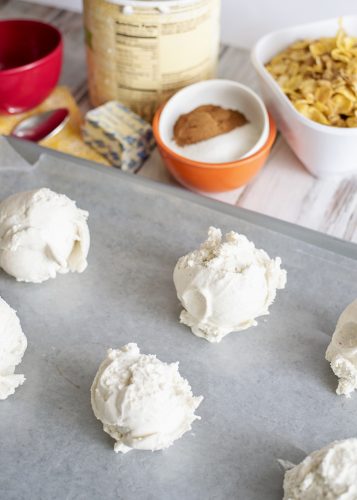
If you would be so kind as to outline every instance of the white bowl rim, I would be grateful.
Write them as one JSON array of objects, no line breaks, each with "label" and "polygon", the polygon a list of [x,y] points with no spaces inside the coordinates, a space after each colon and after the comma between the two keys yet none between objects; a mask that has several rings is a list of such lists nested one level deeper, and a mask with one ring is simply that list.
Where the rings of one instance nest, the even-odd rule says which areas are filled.
[{"label": "white bowl rim", "polygon": [[[268,140],[270,132],[270,124],[268,112],[263,100],[258,94],[249,87],[239,82],[233,80],[216,78],[201,81],[191,84],[181,89],[173,95],[166,101],[162,110],[158,126],[160,132],[160,122],[168,104],[174,100],[176,96],[191,92],[192,88],[197,88],[197,87],[214,85],[229,86],[237,88],[245,92],[258,103],[262,112],[263,122],[263,127],[262,131],[254,145],[247,152],[244,156],[233,161],[216,163],[218,165],[232,164],[233,163],[245,160],[257,153],[264,147]],[[255,148],[257,143],[261,140],[261,137],[267,132],[266,140],[261,144],[257,150],[251,153]],[[207,162],[197,162],[200,163],[204,163],[208,165],[215,165]],[[167,148],[171,149],[168,144],[165,143]],[[184,156],[180,155],[184,158]]]},{"label": "white bowl rim", "polygon": [[251,51],[251,61],[256,69],[265,79],[267,83],[276,94],[286,102],[295,115],[296,118],[302,123],[320,132],[345,136],[350,135],[352,136],[357,135],[357,127],[335,127],[331,125],[325,125],[314,121],[306,117],[297,111],[290,100],[282,90],[277,82],[267,70],[257,54],[261,46],[271,37],[282,34],[289,33],[291,29],[298,29],[314,27],[334,22],[336,22],[336,27],[338,27],[338,22],[340,18],[345,19],[353,19],[357,21],[357,16],[351,15],[346,15],[303,24],[295,25],[270,32],[258,39]]}]

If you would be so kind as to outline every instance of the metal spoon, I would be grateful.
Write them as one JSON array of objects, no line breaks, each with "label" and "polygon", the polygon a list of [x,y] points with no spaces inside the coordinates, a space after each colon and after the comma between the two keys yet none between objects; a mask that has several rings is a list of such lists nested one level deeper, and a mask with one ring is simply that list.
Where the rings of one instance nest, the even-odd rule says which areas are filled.
[{"label": "metal spoon", "polygon": [[43,139],[54,135],[63,129],[69,118],[69,110],[66,108],[59,108],[34,115],[26,118],[16,125],[12,131],[11,136],[21,139],[37,142]]}]

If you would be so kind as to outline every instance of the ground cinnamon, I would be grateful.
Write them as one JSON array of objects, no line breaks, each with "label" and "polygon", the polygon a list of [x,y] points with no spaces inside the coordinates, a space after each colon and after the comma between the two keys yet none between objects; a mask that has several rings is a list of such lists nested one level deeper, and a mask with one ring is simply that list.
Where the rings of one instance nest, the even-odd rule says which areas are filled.
[{"label": "ground cinnamon", "polygon": [[202,105],[190,112],[179,117],[174,126],[174,141],[180,146],[185,146],[209,139],[228,132],[249,122],[244,115],[238,111],[229,109],[225,109],[219,106],[211,105]]}]

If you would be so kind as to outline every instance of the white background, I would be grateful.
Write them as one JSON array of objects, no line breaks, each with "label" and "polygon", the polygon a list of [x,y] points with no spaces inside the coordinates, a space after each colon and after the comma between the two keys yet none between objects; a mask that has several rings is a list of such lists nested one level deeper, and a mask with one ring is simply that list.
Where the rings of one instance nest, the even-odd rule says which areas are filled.
[{"label": "white background", "polygon": [[[256,40],[263,34],[275,29],[295,24],[348,14],[357,14],[357,0],[233,0],[222,0],[222,26],[221,37],[223,42],[240,47],[251,47]],[[73,10],[81,10],[81,0],[30,0],[46,4],[54,5]]]}]

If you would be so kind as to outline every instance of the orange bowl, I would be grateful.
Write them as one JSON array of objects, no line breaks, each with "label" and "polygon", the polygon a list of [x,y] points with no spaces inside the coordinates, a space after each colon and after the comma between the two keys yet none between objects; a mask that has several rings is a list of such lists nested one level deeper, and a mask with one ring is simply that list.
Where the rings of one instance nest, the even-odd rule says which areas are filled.
[{"label": "orange bowl", "polygon": [[171,150],[162,140],[159,131],[159,123],[164,104],[157,111],[154,117],[153,124],[153,132],[159,151],[166,166],[177,181],[186,187],[190,189],[206,192],[222,192],[232,190],[244,185],[252,179],[258,172],[262,168],[268,157],[272,146],[276,137],[276,126],[270,114],[269,117],[269,135],[265,144],[255,154],[236,161],[224,163],[207,163],[195,161],[184,157]]}]

